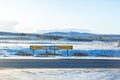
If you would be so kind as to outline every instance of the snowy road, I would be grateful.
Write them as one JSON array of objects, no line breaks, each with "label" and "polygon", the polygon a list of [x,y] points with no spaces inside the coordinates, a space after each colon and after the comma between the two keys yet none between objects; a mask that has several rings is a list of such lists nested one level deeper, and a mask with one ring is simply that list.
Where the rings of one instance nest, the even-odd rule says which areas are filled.
[{"label": "snowy road", "polygon": [[120,68],[120,60],[114,60],[98,59],[0,59],[0,68]]}]

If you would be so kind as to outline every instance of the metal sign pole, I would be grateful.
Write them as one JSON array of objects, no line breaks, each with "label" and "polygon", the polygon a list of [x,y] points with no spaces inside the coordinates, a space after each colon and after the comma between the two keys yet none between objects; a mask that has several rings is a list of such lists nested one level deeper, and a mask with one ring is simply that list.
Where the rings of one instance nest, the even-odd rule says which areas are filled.
[{"label": "metal sign pole", "polygon": [[55,53],[56,49],[55,51],[55,45],[54,48],[54,55],[55,57]]},{"label": "metal sign pole", "polygon": [[47,55],[47,48],[46,50],[46,57]]},{"label": "metal sign pole", "polygon": [[67,48],[67,55],[68,57],[68,52],[69,50]]},{"label": "metal sign pole", "polygon": [[33,57],[34,55],[34,49],[33,51]]}]

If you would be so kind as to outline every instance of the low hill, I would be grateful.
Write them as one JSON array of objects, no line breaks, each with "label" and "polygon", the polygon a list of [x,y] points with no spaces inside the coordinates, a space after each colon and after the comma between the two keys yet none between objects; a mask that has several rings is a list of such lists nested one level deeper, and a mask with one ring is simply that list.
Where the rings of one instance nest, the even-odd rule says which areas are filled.
[{"label": "low hill", "polygon": [[88,33],[74,32],[70,31],[72,32],[51,32],[42,34],[32,33],[19,33],[5,32],[0,32],[0,40],[56,40],[71,41],[108,41],[106,42],[113,41],[119,41],[120,39],[120,35],[110,35],[104,34],[106,35],[102,34],[98,34]]}]

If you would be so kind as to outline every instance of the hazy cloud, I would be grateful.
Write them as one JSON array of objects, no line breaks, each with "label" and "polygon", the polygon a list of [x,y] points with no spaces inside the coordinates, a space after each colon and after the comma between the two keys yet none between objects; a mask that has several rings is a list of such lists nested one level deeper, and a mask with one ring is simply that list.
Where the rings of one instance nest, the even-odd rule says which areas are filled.
[{"label": "hazy cloud", "polygon": [[14,28],[18,23],[19,22],[11,21],[0,21],[0,31],[1,31],[14,32]]}]

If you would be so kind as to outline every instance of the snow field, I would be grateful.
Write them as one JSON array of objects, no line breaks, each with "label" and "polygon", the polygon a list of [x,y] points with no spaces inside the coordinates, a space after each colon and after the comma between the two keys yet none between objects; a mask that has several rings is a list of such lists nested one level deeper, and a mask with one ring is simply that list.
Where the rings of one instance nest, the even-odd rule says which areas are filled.
[{"label": "snow field", "polygon": [[5,70],[1,70],[0,73],[0,80],[120,80],[120,69],[9,69]]},{"label": "snow field", "polygon": [[[5,55],[3,54],[7,55],[10,54],[14,54],[20,51],[25,52],[32,53],[32,52],[29,47],[31,46],[29,45],[42,45],[46,46],[44,45],[50,46],[57,45],[55,46],[60,45],[71,45],[73,46],[73,50],[69,50],[69,55],[72,56],[72,53],[79,52],[83,53],[87,53],[90,56],[96,56],[100,54],[106,55],[110,57],[112,56],[115,57],[120,57],[120,47],[117,47],[117,42],[73,42],[57,41],[43,41],[35,40],[37,41],[31,40],[16,40],[18,41],[12,40],[11,40],[4,41],[7,43],[0,43],[0,55]],[[66,56],[66,50],[56,50],[56,52],[61,54],[65,56]],[[35,54],[44,53],[45,53],[45,50],[37,50],[36,49]],[[51,51],[53,52],[52,49]],[[3,41],[2,39],[1,41]]]}]

